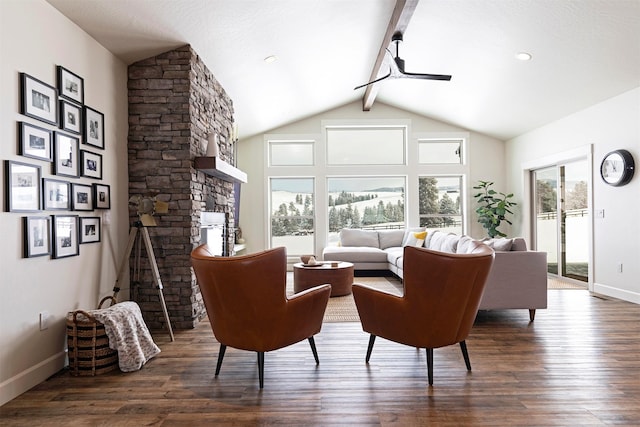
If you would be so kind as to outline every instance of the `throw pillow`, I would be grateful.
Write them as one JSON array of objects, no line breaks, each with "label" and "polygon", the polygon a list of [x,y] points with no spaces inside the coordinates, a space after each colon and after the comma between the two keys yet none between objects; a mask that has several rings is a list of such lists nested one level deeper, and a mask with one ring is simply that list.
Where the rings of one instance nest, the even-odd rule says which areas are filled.
[{"label": "throw pillow", "polygon": [[435,236],[442,233],[442,232],[438,230],[434,230],[429,233],[428,234],[425,240],[424,247],[429,248],[431,248],[431,242],[434,236]]},{"label": "throw pillow", "polygon": [[409,242],[410,238],[413,241],[414,236],[413,235],[414,232],[422,232],[426,231],[425,228],[421,227],[417,227],[415,228],[405,229],[404,237],[402,242],[402,246],[412,246]]},{"label": "throw pillow", "polygon": [[447,235],[443,242],[440,250],[444,252],[451,253],[457,253],[457,247],[459,240],[459,236],[452,233],[448,234],[450,235]]},{"label": "throw pillow", "polygon": [[513,239],[499,238],[489,239],[491,238],[486,238],[481,241],[496,251],[510,251],[513,243]]},{"label": "throw pillow", "polygon": [[404,245],[402,246],[409,246],[422,247],[424,243],[427,234],[426,230],[421,232],[411,232],[408,237]]}]

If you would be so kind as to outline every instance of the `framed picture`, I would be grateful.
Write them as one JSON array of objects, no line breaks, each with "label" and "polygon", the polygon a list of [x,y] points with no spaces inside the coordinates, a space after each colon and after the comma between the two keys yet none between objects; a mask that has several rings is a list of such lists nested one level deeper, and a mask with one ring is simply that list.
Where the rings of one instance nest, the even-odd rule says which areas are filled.
[{"label": "framed picture", "polygon": [[89,145],[99,148],[104,149],[105,145],[104,138],[104,115],[101,113],[87,106],[84,106],[83,111],[84,122],[83,131],[83,143]]},{"label": "framed picture", "polygon": [[43,206],[44,210],[70,210],[70,184],[69,182],[53,179],[43,178]]},{"label": "framed picture", "polygon": [[62,97],[80,104],[84,104],[84,79],[72,72],[61,66],[57,66],[57,84],[60,97]]},{"label": "framed picture", "polygon": [[49,217],[30,217],[24,217],[24,258],[28,258],[49,255],[51,252],[51,222]]},{"label": "framed picture", "polygon": [[58,97],[56,88],[45,83],[25,73],[20,73],[21,105],[20,113],[53,125],[58,125]]},{"label": "framed picture", "polygon": [[105,184],[93,184],[94,194],[93,192],[94,200],[94,209],[110,209],[110,186]]},{"label": "framed picture", "polygon": [[6,203],[5,207],[7,212],[38,212],[41,208],[40,199],[41,201],[41,167],[39,166],[9,160],[5,160]]},{"label": "framed picture", "polygon": [[93,211],[93,190],[91,186],[82,184],[71,183],[71,202],[72,210],[77,211]]},{"label": "framed picture", "polygon": [[24,122],[18,122],[18,151],[20,155],[27,157],[50,162],[52,161],[52,157],[53,135],[52,131]]},{"label": "framed picture", "polygon": [[56,175],[74,177],[79,177],[79,138],[77,137],[60,132],[55,132],[54,163],[53,173]]},{"label": "framed picture", "polygon": [[53,259],[61,258],[79,255],[78,230],[78,223],[76,215],[53,215]]},{"label": "framed picture", "polygon": [[102,179],[102,155],[94,153],[84,150],[80,150],[81,156],[81,176],[86,177],[98,179]]},{"label": "framed picture", "polygon": [[60,100],[60,128],[66,131],[72,132],[80,135],[82,127],[81,128],[82,123],[81,116],[82,110],[80,106],[73,104],[64,100]]},{"label": "framed picture", "polygon": [[80,244],[100,242],[101,240],[101,225],[99,217],[79,217],[80,225]]}]

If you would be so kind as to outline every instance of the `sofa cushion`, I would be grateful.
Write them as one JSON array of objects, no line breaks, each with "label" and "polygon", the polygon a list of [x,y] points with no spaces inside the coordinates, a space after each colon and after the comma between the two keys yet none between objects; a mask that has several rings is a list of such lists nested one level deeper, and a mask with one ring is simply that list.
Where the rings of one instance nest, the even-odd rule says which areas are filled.
[{"label": "sofa cushion", "polygon": [[427,233],[426,231],[421,231],[417,232],[410,232],[406,239],[403,243],[403,246],[409,246],[422,247],[424,243]]},{"label": "sofa cushion", "polygon": [[351,246],[379,248],[378,231],[355,229],[349,229],[345,228],[340,231],[340,241],[342,246]]},{"label": "sofa cushion", "polygon": [[401,263],[397,262],[403,257],[404,251],[404,247],[393,247],[385,250],[385,251],[387,255],[387,262],[392,265],[394,265],[401,268],[402,267]]},{"label": "sofa cushion", "polygon": [[339,247],[332,246],[324,249],[323,254],[323,259],[326,261],[344,261],[354,263],[387,263],[387,252],[377,248],[363,246],[359,247],[347,247],[343,246]]},{"label": "sofa cushion", "polygon": [[401,247],[405,233],[404,229],[399,229],[397,230],[382,230],[378,231],[379,249],[386,249],[392,247]]}]

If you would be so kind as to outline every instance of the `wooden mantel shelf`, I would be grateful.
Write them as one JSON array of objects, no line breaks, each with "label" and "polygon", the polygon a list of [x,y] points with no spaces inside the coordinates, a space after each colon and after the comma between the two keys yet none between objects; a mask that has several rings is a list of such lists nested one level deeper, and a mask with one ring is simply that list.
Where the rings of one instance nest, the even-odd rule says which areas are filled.
[{"label": "wooden mantel shelf", "polygon": [[247,183],[248,178],[246,173],[217,157],[195,157],[195,168],[208,175],[222,179],[226,181],[232,182]]}]

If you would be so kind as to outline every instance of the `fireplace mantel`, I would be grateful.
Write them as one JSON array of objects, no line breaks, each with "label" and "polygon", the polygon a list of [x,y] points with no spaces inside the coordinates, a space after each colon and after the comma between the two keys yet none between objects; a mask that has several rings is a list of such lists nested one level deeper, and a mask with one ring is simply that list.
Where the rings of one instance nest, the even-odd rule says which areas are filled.
[{"label": "fireplace mantel", "polygon": [[233,182],[246,183],[248,178],[246,173],[230,164],[217,157],[195,157],[195,168],[208,175],[222,179],[229,182]]}]

